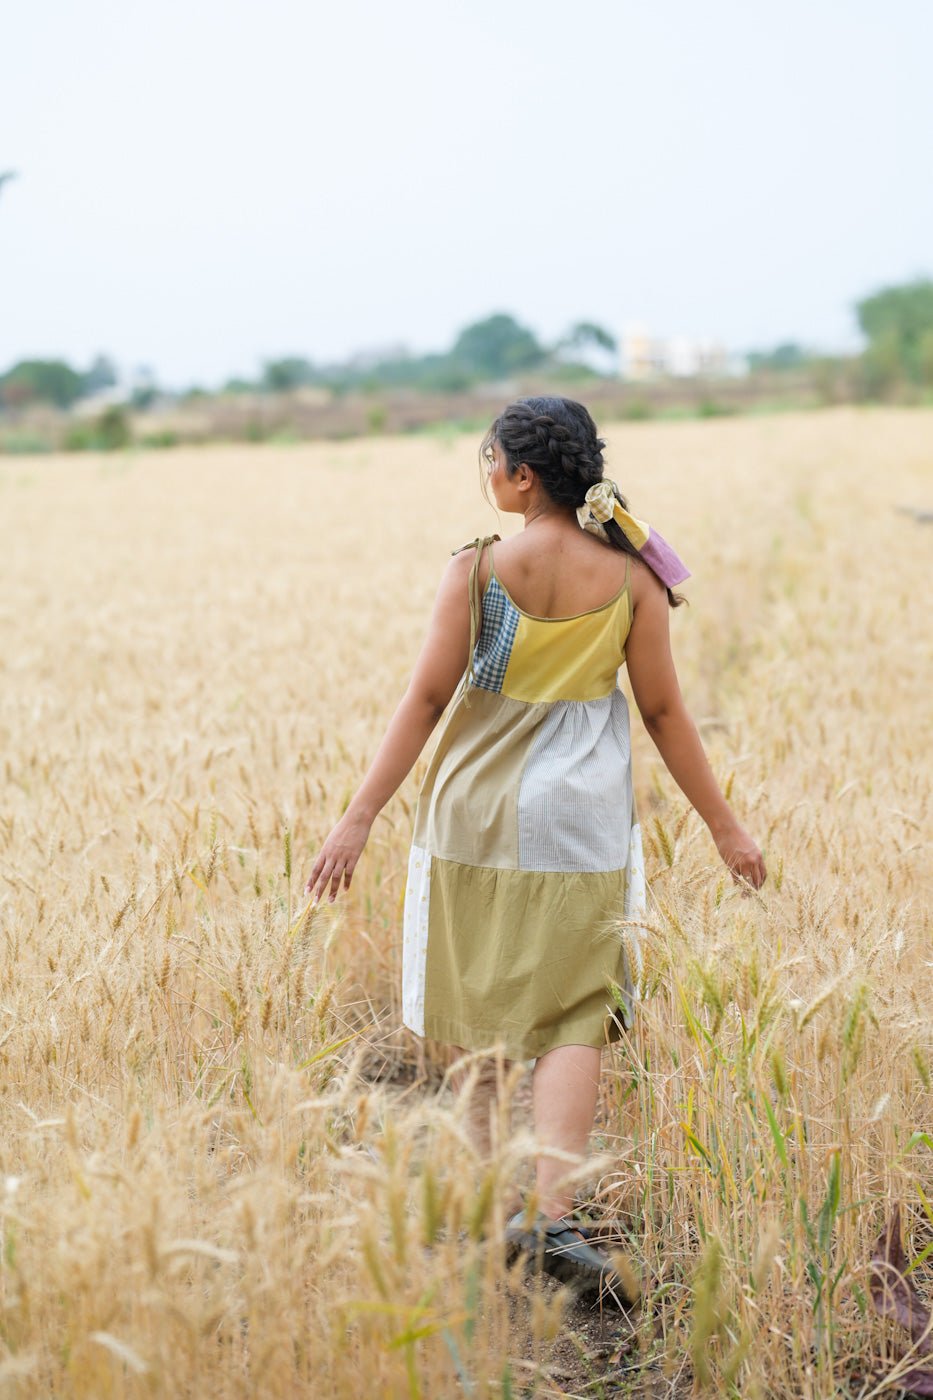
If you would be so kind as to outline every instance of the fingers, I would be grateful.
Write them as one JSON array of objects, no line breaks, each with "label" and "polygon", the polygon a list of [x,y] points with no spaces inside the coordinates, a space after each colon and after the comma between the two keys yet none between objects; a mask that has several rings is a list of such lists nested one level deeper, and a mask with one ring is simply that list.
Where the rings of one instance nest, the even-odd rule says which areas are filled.
[{"label": "fingers", "polygon": [[735,859],[730,865],[730,869],[735,882],[745,887],[743,894],[758,890],[766,880],[767,874],[763,858],[759,852],[755,857],[746,856]]},{"label": "fingers", "polygon": [[345,867],[343,861],[338,861],[334,867],[331,883],[329,901],[331,904],[335,901],[340,889],[341,879],[343,875]]},{"label": "fingers", "polygon": [[319,902],[331,876],[334,862],[332,857],[319,858],[319,862],[315,867],[316,874],[312,874],[312,878],[309,882],[309,892],[312,896],[315,904]]},{"label": "fingers", "polygon": [[324,866],[325,860],[322,852],[317,857],[310,876],[306,884],[305,893],[311,894]]},{"label": "fingers", "polygon": [[756,890],[759,889],[766,879],[766,869],[763,857],[760,851],[756,851],[755,855],[752,861],[748,878]]},{"label": "fingers", "polygon": [[328,903],[334,903],[342,883],[344,890],[349,889],[357,860],[344,853],[326,855],[322,852],[316,861],[305,888],[305,893],[312,896],[315,905],[319,903],[329,888]]},{"label": "fingers", "polygon": [[329,847],[330,843],[326,842],[316,859],[306,886],[306,892],[310,894],[316,886],[323,887],[329,877],[329,873],[337,856]]},{"label": "fingers", "polygon": [[330,903],[334,902],[341,888],[349,889],[356,866],[369,835],[369,824],[358,818],[350,819],[347,813],[324,840],[311,872],[304,891],[311,896],[316,906],[327,893]]}]

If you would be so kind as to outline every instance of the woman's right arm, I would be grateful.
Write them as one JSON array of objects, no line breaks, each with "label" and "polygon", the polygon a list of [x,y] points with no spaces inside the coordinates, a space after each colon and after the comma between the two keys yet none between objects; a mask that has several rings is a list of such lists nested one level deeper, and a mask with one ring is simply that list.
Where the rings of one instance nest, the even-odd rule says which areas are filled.
[{"label": "woman's right arm", "polygon": [[639,583],[631,629],[626,644],[626,660],[633,693],[644,723],[673,778],[708,826],[722,859],[737,879],[743,879],[759,889],[767,875],[760,849],[737,820],[718,785],[680,691],[670,647],[669,604],[665,587],[645,568]]},{"label": "woman's right arm", "polygon": [[440,582],[425,641],[405,693],[394,714],[361,785],[344,814],[327,837],[315,861],[305,889],[318,902],[330,884],[329,902],[333,903],[342,884],[347,889],[375,818],[409,773],[448,704],[467,666],[470,634],[470,614],[467,584],[475,552],[466,550],[453,556]]}]

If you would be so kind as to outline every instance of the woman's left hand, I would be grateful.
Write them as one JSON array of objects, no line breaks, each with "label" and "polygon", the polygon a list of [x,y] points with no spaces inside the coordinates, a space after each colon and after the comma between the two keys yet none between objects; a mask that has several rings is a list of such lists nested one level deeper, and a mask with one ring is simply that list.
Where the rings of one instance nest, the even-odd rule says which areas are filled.
[{"label": "woman's left hand", "polygon": [[329,903],[335,902],[342,880],[344,890],[349,888],[356,865],[370,833],[372,823],[365,818],[353,814],[348,810],[327,837],[316,859],[304,893],[312,895],[314,904],[319,902],[330,884]]},{"label": "woman's left hand", "polygon": [[721,857],[737,883],[748,882],[756,891],[764,883],[767,873],[762,853],[755,842],[738,822],[733,820],[724,826],[711,831]]}]

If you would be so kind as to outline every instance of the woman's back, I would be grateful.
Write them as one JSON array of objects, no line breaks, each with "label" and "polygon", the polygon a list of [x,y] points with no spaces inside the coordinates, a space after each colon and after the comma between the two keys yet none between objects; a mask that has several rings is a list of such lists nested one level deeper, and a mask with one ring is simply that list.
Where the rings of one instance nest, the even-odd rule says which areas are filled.
[{"label": "woman's back", "polygon": [[[463,688],[448,713],[419,794],[403,919],[403,1015],[410,1028],[474,1048],[501,1035],[514,1058],[542,1055],[559,1043],[590,1045],[618,1037],[633,995],[633,974],[622,939],[604,937],[606,920],[636,919],[642,887],[641,847],[635,818],[627,701],[616,683],[632,621],[631,557],[611,554],[597,541],[583,546],[540,521],[523,539],[504,542],[490,536],[460,550],[471,562],[468,584],[472,646]],[[607,1000],[607,978],[618,986],[622,1009]]]},{"label": "woman's back", "polygon": [[481,588],[486,589],[492,568],[515,606],[528,615],[541,619],[571,618],[601,607],[616,596],[624,585],[630,557],[576,527],[551,526],[542,523],[512,539],[496,542],[492,561],[491,550],[485,552],[480,564],[479,579]]},{"label": "woman's back", "polygon": [[[595,593],[592,577],[579,577],[581,566],[589,572],[593,562],[573,550],[512,551],[507,562],[511,576],[520,577],[519,563],[527,564],[518,586],[519,596],[537,600],[545,610],[537,613],[521,605],[502,576],[497,552],[503,545],[495,536],[479,543],[468,584],[472,618],[469,682],[485,691],[497,692],[500,696],[526,703],[603,700],[616,689],[617,673],[625,658],[625,646],[633,619],[630,557],[625,556],[621,586],[589,607],[578,606]],[[597,584],[604,596],[617,577],[600,583],[601,570],[597,567]]]}]

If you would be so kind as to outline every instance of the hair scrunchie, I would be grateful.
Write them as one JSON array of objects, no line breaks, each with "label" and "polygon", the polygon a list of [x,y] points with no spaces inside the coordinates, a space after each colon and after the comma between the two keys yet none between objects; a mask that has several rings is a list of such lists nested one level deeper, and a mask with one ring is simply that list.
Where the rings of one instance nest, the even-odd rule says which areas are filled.
[{"label": "hair scrunchie", "polygon": [[614,520],[639,556],[667,587],[672,588],[690,576],[690,572],[673,549],[652,526],[630,514],[620,502],[617,485],[606,477],[587,489],[583,505],[577,508],[577,517],[581,527],[606,539],[606,533],[602,526],[610,519]]}]

